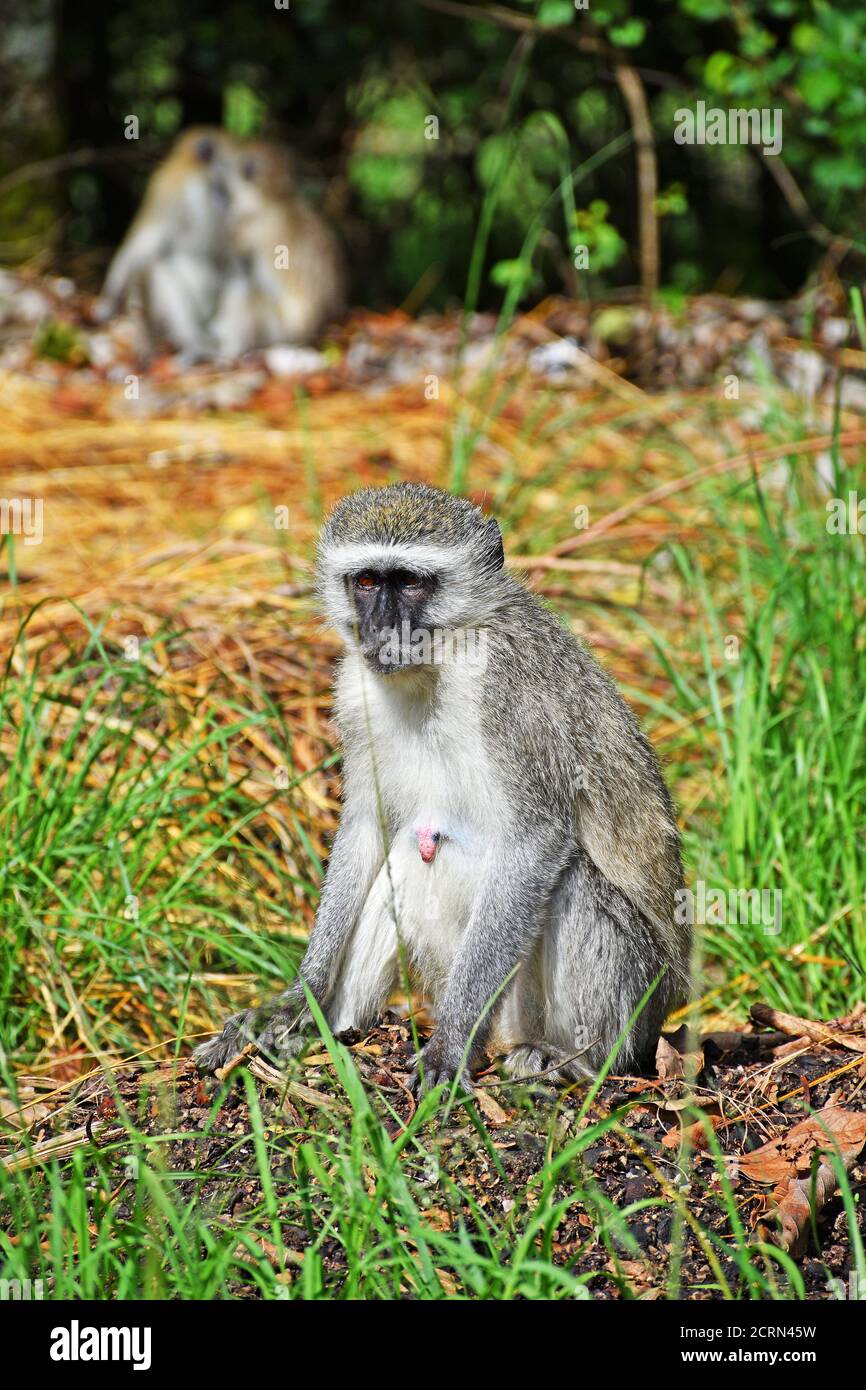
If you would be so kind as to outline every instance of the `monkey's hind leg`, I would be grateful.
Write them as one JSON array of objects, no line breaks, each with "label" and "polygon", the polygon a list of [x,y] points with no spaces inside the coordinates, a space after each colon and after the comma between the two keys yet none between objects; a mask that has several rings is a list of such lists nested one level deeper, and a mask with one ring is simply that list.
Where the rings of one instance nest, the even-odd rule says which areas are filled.
[{"label": "monkey's hind leg", "polygon": [[218,308],[212,324],[212,330],[217,346],[220,358],[235,359],[251,349],[260,345],[255,310],[258,299],[258,293],[247,276],[240,270],[231,274],[224,283],[219,298]]},{"label": "monkey's hind leg", "polygon": [[[648,922],[623,893],[608,882],[582,849],[562,878],[551,901],[549,929],[543,943],[545,1014],[543,1037],[554,1055],[558,1048],[563,1059],[587,1049],[563,1070],[573,1077],[595,1075],[612,1053],[616,1070],[650,1065],[661,1026],[677,992],[676,981]],[[659,973],[661,978],[618,1050],[617,1041]]]},{"label": "monkey's hind leg", "polygon": [[503,1068],[511,1079],[530,1078],[543,1071],[546,1079],[552,1082],[563,1080],[559,1072],[549,1072],[548,1068],[566,1055],[545,1043],[545,1011],[542,946],[540,942],[523,963],[503,1000],[501,1008],[494,1022],[491,1041],[493,1055],[505,1054]]},{"label": "monkey's hind leg", "polygon": [[211,273],[197,263],[196,259],[174,252],[156,260],[150,271],[148,282],[149,317],[151,328],[164,333],[175,348],[193,360],[210,355],[214,347],[205,324],[210,312]]}]

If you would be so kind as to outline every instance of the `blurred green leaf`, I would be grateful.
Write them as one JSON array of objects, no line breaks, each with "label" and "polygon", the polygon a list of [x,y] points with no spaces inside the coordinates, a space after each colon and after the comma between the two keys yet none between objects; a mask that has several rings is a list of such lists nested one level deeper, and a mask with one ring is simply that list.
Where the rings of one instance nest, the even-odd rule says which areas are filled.
[{"label": "blurred green leaf", "polygon": [[813,24],[805,22],[796,23],[791,33],[791,42],[793,47],[801,53],[806,54],[813,52],[820,46],[822,39],[821,31]]},{"label": "blurred green leaf", "polygon": [[731,7],[727,0],[679,0],[679,7],[686,14],[707,23],[729,18]]},{"label": "blurred green leaf", "polygon": [[812,109],[821,112],[834,102],[843,90],[843,84],[840,74],[829,68],[818,68],[804,73],[799,82],[799,89],[803,98]]},{"label": "blurred green leaf", "polygon": [[858,190],[866,186],[866,166],[859,155],[849,154],[843,154],[833,157],[825,157],[814,161],[813,174],[819,186],[833,191]]},{"label": "blurred green leaf", "polygon": [[243,139],[259,134],[263,128],[267,111],[267,105],[263,98],[245,82],[239,81],[227,84],[224,94],[224,124],[234,134]]},{"label": "blurred green leaf", "polygon": [[646,32],[646,24],[644,20],[636,17],[628,20],[624,23],[612,26],[608,30],[608,37],[612,43],[622,47],[635,47],[641,44]]},{"label": "blurred green leaf", "polygon": [[536,278],[531,264],[521,259],[501,260],[493,266],[490,273],[491,281],[498,286],[506,288],[517,285],[523,290]]},{"label": "blurred green leaf", "polygon": [[717,51],[710,55],[704,66],[704,81],[710,90],[722,93],[729,90],[731,78],[736,67],[736,59],[732,53],[721,51]]},{"label": "blurred green leaf", "polygon": [[76,327],[64,321],[49,319],[40,325],[34,335],[33,345],[36,356],[46,359],[58,361],[69,365],[80,366],[86,364],[89,360],[86,340]]},{"label": "blurred green leaf", "polygon": [[536,19],[539,26],[545,28],[563,27],[572,23],[575,15],[575,10],[571,0],[542,0],[537,13]]}]

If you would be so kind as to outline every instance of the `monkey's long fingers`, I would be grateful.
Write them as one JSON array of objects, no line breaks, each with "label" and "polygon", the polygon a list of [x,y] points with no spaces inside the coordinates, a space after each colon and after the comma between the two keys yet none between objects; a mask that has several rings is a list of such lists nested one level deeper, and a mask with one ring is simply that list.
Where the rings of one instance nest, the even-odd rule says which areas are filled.
[{"label": "monkey's long fingers", "polygon": [[304,1025],[311,1021],[309,1011],[294,1003],[290,1005],[268,1005],[238,1013],[229,1019],[220,1034],[200,1045],[193,1051],[193,1060],[200,1071],[216,1074],[222,1080],[257,1051],[275,1066],[282,1067],[307,1045],[309,1029]]},{"label": "monkey's long fingers", "polygon": [[256,1010],[247,1010],[234,1015],[228,1019],[221,1032],[213,1038],[199,1045],[193,1052],[193,1061],[201,1072],[214,1073],[224,1067],[248,1045],[256,1041]]},{"label": "monkey's long fingers", "polygon": [[312,1021],[309,1011],[294,1005],[278,1007],[256,1039],[257,1050],[276,1067],[283,1067],[293,1057],[303,1051],[309,1040],[309,1030],[306,1025]]},{"label": "monkey's long fingers", "polygon": [[[441,1085],[450,1087],[458,1073],[452,1068],[441,1064],[437,1066],[434,1062],[424,1063],[422,1081],[422,1069],[420,1059],[412,1067],[407,1082],[408,1087],[418,1098],[425,1091],[432,1091]],[[472,1094],[473,1084],[469,1074],[464,1068],[459,1074],[459,1089],[468,1094]]]}]

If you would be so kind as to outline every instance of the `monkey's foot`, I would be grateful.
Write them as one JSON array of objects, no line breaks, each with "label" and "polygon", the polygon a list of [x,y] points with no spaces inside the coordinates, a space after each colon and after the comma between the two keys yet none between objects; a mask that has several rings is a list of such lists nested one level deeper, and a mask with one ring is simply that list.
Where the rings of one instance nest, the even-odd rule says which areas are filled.
[{"label": "monkey's foot", "polygon": [[462,1065],[462,1054],[456,1058],[449,1055],[435,1033],[421,1050],[420,1057],[416,1059],[409,1076],[409,1087],[418,1096],[422,1090],[432,1090],[439,1085],[452,1083],[458,1076],[460,1088],[469,1094],[472,1089],[472,1080],[468,1069]]},{"label": "monkey's foot", "polygon": [[583,1078],[590,1073],[579,1065],[579,1059],[567,1056],[563,1050],[541,1044],[523,1044],[512,1050],[504,1059],[503,1067],[509,1077],[514,1080],[524,1078],[528,1081],[539,1079],[549,1083],[561,1084]]},{"label": "monkey's foot", "polygon": [[119,307],[118,303],[106,296],[101,295],[96,298],[91,307],[91,321],[97,324],[104,323],[117,314]]},{"label": "monkey's foot", "polygon": [[214,360],[214,351],[209,345],[184,347],[178,350],[175,356],[176,365],[180,371],[185,371],[191,368]]},{"label": "monkey's foot", "polygon": [[519,1079],[524,1077],[528,1080],[535,1078],[536,1074],[544,1072],[543,1080],[552,1083],[561,1082],[565,1077],[557,1070],[547,1070],[555,1066],[562,1058],[562,1054],[549,1052],[534,1044],[520,1045],[507,1055],[503,1063],[504,1070],[511,1079]]},{"label": "monkey's foot", "polygon": [[281,1067],[303,1050],[309,1040],[309,1027],[312,1021],[309,1011],[295,1004],[268,1007],[243,1011],[229,1018],[220,1034],[200,1045],[193,1051],[193,1061],[201,1072],[213,1072],[224,1066],[250,1043],[254,1043],[260,1055],[276,1067]]}]

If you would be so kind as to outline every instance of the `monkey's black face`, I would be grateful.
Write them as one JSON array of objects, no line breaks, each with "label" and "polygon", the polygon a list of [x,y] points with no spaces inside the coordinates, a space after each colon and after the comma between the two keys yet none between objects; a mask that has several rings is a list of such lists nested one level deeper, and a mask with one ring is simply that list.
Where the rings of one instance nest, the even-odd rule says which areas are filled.
[{"label": "monkey's black face", "polygon": [[437,578],[402,569],[380,570],[365,569],[345,576],[345,582],[354,610],[359,644],[363,656],[373,670],[381,674],[392,674],[415,665],[427,664],[433,636],[426,614],[427,603],[437,588]]}]

